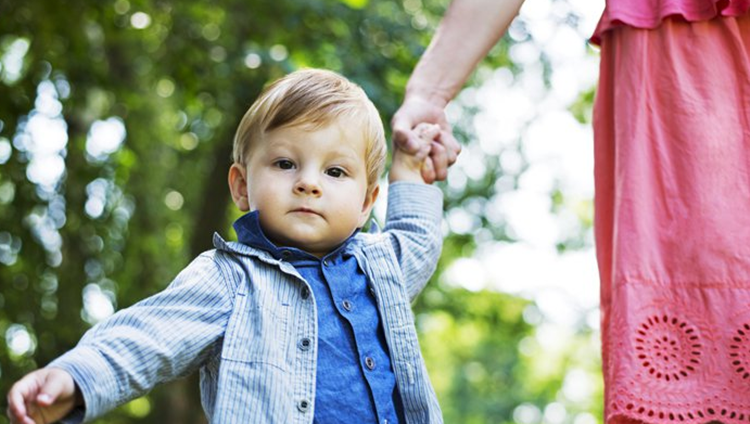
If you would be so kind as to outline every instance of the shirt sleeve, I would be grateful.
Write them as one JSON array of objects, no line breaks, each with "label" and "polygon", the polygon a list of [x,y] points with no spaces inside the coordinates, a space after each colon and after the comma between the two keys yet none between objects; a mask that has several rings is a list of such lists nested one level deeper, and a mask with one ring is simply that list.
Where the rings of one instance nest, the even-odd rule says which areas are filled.
[{"label": "shirt sleeve", "polygon": [[419,294],[435,271],[442,247],[442,233],[441,229],[443,206],[443,194],[441,190],[431,185],[407,182],[396,182],[389,185],[388,200],[388,207],[384,232],[390,239],[403,274],[409,297],[412,300]]},{"label": "shirt sleeve", "polygon": [[187,374],[198,368],[210,355],[223,334],[232,309],[232,291],[217,259],[220,255],[214,251],[202,254],[186,267],[165,290],[130,307],[122,310],[98,324],[86,333],[77,346],[48,365],[65,370],[71,374],[82,393],[85,404],[84,411],[75,410],[64,422],[90,421],[123,403],[151,390],[155,385]]}]

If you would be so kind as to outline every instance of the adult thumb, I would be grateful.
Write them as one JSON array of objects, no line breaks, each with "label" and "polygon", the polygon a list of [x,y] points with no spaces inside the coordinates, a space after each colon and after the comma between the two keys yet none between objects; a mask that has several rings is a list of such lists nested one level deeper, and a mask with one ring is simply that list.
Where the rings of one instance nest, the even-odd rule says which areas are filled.
[{"label": "adult thumb", "polygon": [[419,143],[416,136],[412,130],[411,120],[397,115],[392,119],[392,129],[393,139],[396,147],[408,153],[415,153],[419,148]]}]

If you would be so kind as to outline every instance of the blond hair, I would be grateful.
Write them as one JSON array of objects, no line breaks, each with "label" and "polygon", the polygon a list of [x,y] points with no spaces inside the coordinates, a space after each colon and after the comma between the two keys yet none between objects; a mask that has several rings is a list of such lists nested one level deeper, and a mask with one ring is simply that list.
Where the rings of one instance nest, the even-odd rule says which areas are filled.
[{"label": "blond hair", "polygon": [[360,125],[366,142],[365,160],[366,164],[368,189],[373,189],[384,170],[387,151],[383,125],[377,110],[361,88],[339,74],[330,71],[314,69],[307,69],[294,72],[274,82],[264,90],[242,118],[234,138],[233,158],[234,162],[245,166],[254,143],[259,143],[265,133],[286,126],[310,125],[314,128],[320,127],[342,118],[350,120],[346,125]]}]

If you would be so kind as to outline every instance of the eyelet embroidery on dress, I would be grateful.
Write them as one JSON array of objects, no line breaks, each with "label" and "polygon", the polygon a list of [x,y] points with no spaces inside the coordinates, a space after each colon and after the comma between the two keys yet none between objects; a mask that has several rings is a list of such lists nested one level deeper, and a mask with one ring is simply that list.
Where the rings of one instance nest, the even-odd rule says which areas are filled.
[{"label": "eyelet embroidery on dress", "polygon": [[745,323],[741,328],[737,329],[732,341],[729,346],[730,350],[731,363],[737,374],[741,376],[741,378],[746,379],[750,378],[750,324]]},{"label": "eyelet embroidery on dress", "polygon": [[[649,372],[642,375],[657,379],[664,388],[689,381],[688,377],[693,373],[700,373],[703,365],[702,354],[711,351],[711,337],[704,343],[697,326],[672,315],[660,314],[652,314],[636,327],[635,346],[640,365]],[[667,404],[639,398],[641,403],[632,398],[615,400],[610,402],[611,413],[616,416],[624,416],[646,423],[702,424],[706,422],[719,422],[727,424],[741,424],[750,423],[750,402],[745,398],[738,402],[737,393],[733,393],[734,398],[725,398],[717,396],[702,406],[691,406],[687,403]],[[729,363],[743,384],[750,384],[750,322],[746,322],[727,334],[722,341],[728,349]]]},{"label": "eyelet embroidery on dress", "polygon": [[651,376],[667,381],[676,380],[686,377],[699,365],[703,346],[695,329],[684,321],[674,317],[653,315],[640,325],[637,330],[635,350],[642,366],[646,368]]},{"label": "eyelet embroidery on dress", "polygon": [[[671,412],[660,411],[643,407],[629,403],[624,407],[628,412],[629,417],[642,420],[646,422],[652,422],[657,419],[660,421],[666,420],[673,421],[704,422],[706,420],[713,420],[721,419],[728,423],[744,422],[746,417],[750,420],[750,415],[722,409],[718,412],[713,408],[698,409],[693,411]],[[620,410],[616,402],[611,405],[615,411]],[[732,421],[725,421],[728,419]]]},{"label": "eyelet embroidery on dress", "polygon": [[[651,422],[656,419],[674,421],[704,422],[706,420],[713,422],[718,419],[725,420],[721,422],[729,423],[744,422],[747,416],[750,421],[750,415],[722,409],[718,412],[713,408],[709,407],[702,410],[696,410],[691,412],[685,411],[684,413],[680,413],[657,411],[643,407],[637,407],[633,403],[628,403],[625,408],[630,413],[635,413],[637,416],[631,416],[632,418],[644,420],[646,422]],[[615,402],[612,406],[614,410],[619,410],[618,406]]]}]

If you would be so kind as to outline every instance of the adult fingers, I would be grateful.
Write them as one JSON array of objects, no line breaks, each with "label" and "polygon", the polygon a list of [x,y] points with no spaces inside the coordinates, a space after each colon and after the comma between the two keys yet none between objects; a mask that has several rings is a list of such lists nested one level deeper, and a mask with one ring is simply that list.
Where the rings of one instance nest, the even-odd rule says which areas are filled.
[{"label": "adult fingers", "polygon": [[444,181],[447,177],[447,172],[449,164],[446,149],[442,144],[437,142],[433,142],[431,146],[430,158],[434,167],[435,179],[439,181]]},{"label": "adult fingers", "polygon": [[418,151],[420,142],[412,130],[412,120],[403,115],[397,115],[392,120],[393,139],[395,146],[408,153],[414,154]]},{"label": "adult fingers", "polygon": [[432,184],[435,180],[435,175],[433,162],[431,158],[427,157],[422,163],[421,172],[422,178],[424,182],[428,184]]},{"label": "adult fingers", "polygon": [[426,142],[422,140],[417,151],[413,155],[415,160],[420,162],[426,159],[430,155],[431,151],[431,142]]},{"label": "adult fingers", "polygon": [[448,130],[449,131],[441,131],[439,140],[445,149],[447,161],[448,167],[456,162],[458,155],[462,149],[461,145],[452,134],[452,131]]}]

